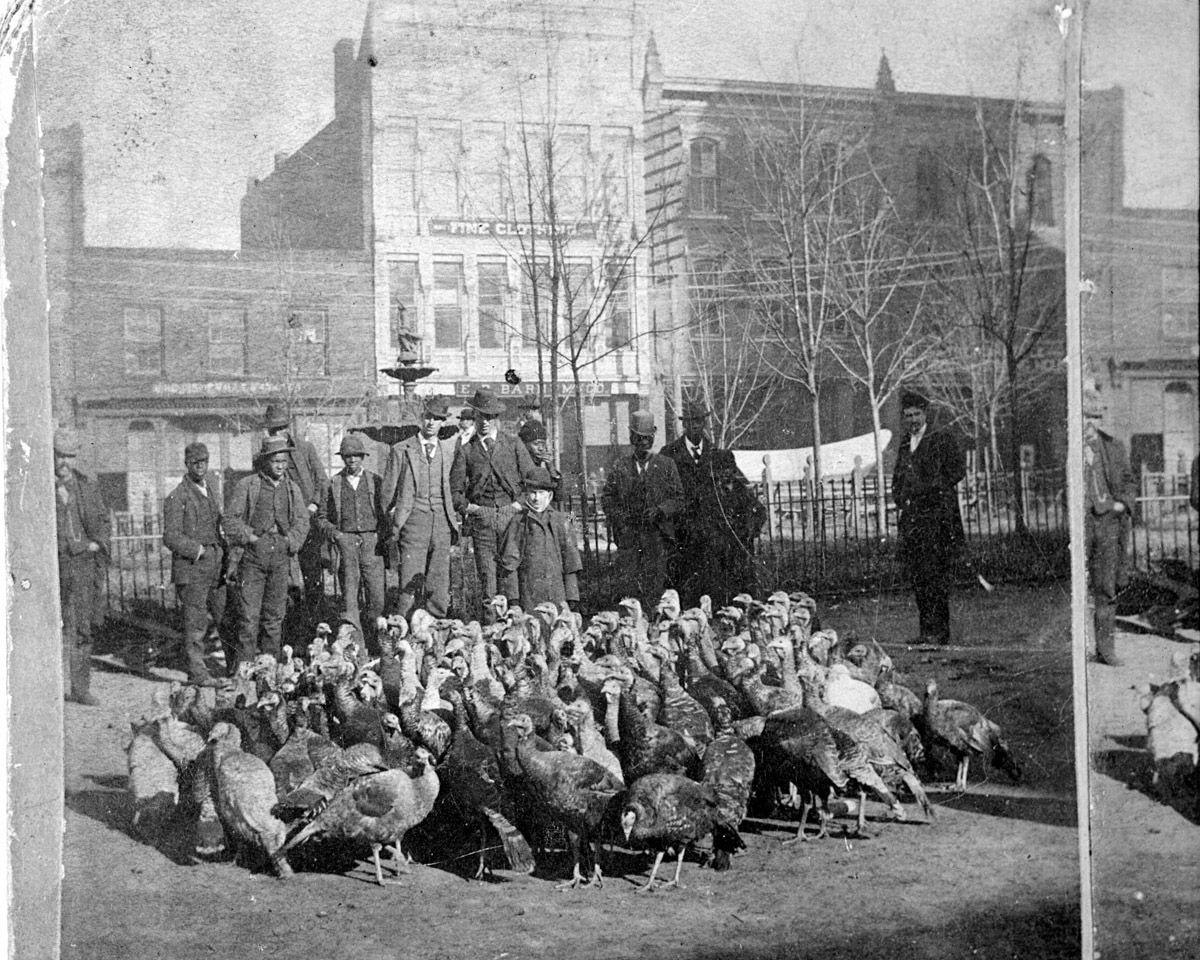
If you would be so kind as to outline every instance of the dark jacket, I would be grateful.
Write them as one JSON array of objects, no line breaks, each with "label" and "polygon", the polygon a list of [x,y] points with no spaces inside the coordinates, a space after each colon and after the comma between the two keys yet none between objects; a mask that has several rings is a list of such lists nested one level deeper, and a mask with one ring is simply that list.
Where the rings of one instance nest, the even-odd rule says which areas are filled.
[{"label": "dark jacket", "polygon": [[[675,537],[674,519],[684,508],[683,487],[675,464],[671,459],[660,454],[651,454],[644,475],[639,479],[633,452],[621,454],[614,463],[606,481],[602,495],[602,506],[618,546],[633,546],[641,533],[653,531],[668,539]],[[643,484],[644,496],[639,491],[639,484]]]},{"label": "dark jacket", "polygon": [[[222,526],[222,511],[215,489],[209,484],[209,496],[204,495],[191,480],[185,477],[163,501],[163,544],[172,554],[172,583],[181,584],[193,582],[198,577],[197,558],[202,545],[208,550],[223,547],[225,542]],[[201,579],[208,576],[206,572],[199,575]]]},{"label": "dark jacket", "polygon": [[[239,480],[231,495],[224,517],[224,527],[228,543],[241,548],[248,544],[252,531],[249,524],[262,486],[265,481],[261,473],[256,473]],[[299,486],[286,475],[281,482],[287,484],[292,520],[287,535],[289,554],[296,555],[309,534],[310,522],[307,504]]]},{"label": "dark jacket", "polygon": [[289,455],[290,461],[286,475],[298,485],[305,503],[315,505],[319,508],[324,500],[328,484],[327,472],[314,445],[309,441],[301,439],[292,439],[292,443],[295,448]]},{"label": "dark jacket", "polygon": [[1123,444],[1112,436],[1102,430],[1097,430],[1099,459],[1109,497],[1098,503],[1093,503],[1091,491],[1085,489],[1085,502],[1091,513],[1098,515],[1106,514],[1112,511],[1114,502],[1121,502],[1125,508],[1125,515],[1131,523],[1137,507],[1137,499],[1134,479],[1130,463]]},{"label": "dark jacket", "polygon": [[98,484],[89,476],[72,468],[72,475],[66,482],[73,498],[77,500],[82,518],[83,533],[87,540],[96,542],[100,547],[98,557],[103,560],[107,559],[111,552],[111,525],[109,513],[100,493]]},{"label": "dark jacket", "polygon": [[484,448],[481,437],[477,434],[466,444],[459,447],[451,469],[451,486],[454,507],[461,516],[467,515],[467,505],[478,502],[488,476],[494,476],[508,502],[520,500],[523,490],[523,480],[533,468],[533,462],[525,445],[517,437],[502,433],[497,436],[490,455]]},{"label": "dark jacket", "polygon": [[686,510],[680,524],[680,538],[685,521],[688,528],[699,532],[744,538],[757,536],[765,516],[765,511],[739,468],[731,451],[717,449],[707,437],[703,441],[698,463],[691,454],[682,435],[659,452],[675,463],[682,486]]},{"label": "dark jacket", "polygon": [[[410,517],[416,496],[416,484],[414,472],[423,460],[425,456],[421,437],[414,436],[392,447],[389,456],[388,475],[392,477],[391,486],[396,492],[391,511],[390,527],[393,535],[398,539],[399,533]],[[461,524],[452,485],[452,473],[460,446],[455,435],[438,441],[441,464],[441,491],[446,517],[452,531],[458,534]]]},{"label": "dark jacket", "polygon": [[578,576],[582,563],[573,535],[563,514],[551,508],[539,514],[526,510],[513,517],[501,537],[499,565],[505,576],[500,587],[510,599],[517,599],[525,611],[532,611],[539,603],[552,602],[561,607],[564,601],[579,602]]},{"label": "dark jacket", "polygon": [[892,480],[892,494],[900,512],[899,527],[901,537],[939,547],[953,547],[962,543],[964,535],[956,487],[965,475],[964,459],[958,444],[952,437],[929,426],[915,453],[910,450],[910,438],[906,433],[901,438]]}]

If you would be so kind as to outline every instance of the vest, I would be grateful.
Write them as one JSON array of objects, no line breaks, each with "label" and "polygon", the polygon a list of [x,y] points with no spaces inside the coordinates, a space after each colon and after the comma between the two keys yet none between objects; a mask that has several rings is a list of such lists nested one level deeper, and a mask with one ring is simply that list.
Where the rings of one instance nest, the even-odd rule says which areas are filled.
[{"label": "vest", "polygon": [[[496,476],[490,465],[490,457],[495,453],[500,439],[499,434],[491,440],[491,452],[485,454],[487,461],[486,473],[478,488],[478,494],[475,502],[482,506],[490,506],[505,505],[510,502],[507,493]],[[481,447],[483,446],[481,437]]]},{"label": "vest", "polygon": [[441,478],[442,474],[442,452],[440,444],[435,447],[433,461],[427,458],[423,445],[419,445],[414,472],[415,489],[414,494],[414,504],[435,512],[443,506],[443,499]]},{"label": "vest", "polygon": [[203,504],[197,514],[197,523],[193,538],[205,547],[221,545],[222,540],[219,528],[220,515],[214,500],[215,493],[210,486],[208,496],[201,495],[199,489],[190,479],[185,481],[195,488],[195,494]]},{"label": "vest", "polygon": [[273,487],[271,483],[264,478],[261,483],[258,498],[252,510],[249,525],[258,537],[266,533],[275,532],[286,535],[291,521],[287,479],[286,477]]},{"label": "vest", "polygon": [[360,476],[357,491],[350,483],[347,477],[343,476],[340,485],[341,491],[339,507],[339,531],[349,533],[374,532],[378,525],[375,509],[373,494],[374,486],[367,474],[363,472]]}]

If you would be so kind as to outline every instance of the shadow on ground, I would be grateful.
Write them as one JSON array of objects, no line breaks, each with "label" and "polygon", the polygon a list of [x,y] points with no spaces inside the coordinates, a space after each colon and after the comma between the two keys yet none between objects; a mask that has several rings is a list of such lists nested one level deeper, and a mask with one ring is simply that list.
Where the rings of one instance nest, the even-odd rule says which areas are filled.
[{"label": "shadow on ground", "polygon": [[[1143,749],[1122,749],[1096,752],[1092,758],[1093,769],[1160,803],[1173,809],[1191,822],[1200,824],[1200,778],[1194,766],[1180,766],[1169,761],[1159,769],[1158,783],[1155,782],[1155,764],[1151,755]],[[1136,740],[1145,740],[1139,736],[1113,739]]]}]

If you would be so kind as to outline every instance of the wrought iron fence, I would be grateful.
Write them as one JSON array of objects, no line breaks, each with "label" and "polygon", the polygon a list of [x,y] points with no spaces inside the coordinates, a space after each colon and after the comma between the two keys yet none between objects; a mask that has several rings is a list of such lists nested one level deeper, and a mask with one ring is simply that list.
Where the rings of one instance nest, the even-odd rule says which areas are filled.
[{"label": "wrought iron fence", "polygon": [[1192,569],[1200,562],[1200,549],[1197,544],[1200,530],[1196,511],[1189,506],[1190,478],[1185,474],[1158,474],[1144,473],[1142,477],[1141,492],[1137,502],[1137,521],[1134,525],[1131,540],[1131,553],[1134,564],[1141,569],[1147,569],[1165,559],[1183,560]]}]

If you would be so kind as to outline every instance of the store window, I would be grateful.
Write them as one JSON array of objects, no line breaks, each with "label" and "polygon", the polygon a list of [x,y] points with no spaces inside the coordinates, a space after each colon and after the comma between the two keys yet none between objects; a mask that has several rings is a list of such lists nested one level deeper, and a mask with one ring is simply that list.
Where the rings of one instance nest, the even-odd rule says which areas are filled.
[{"label": "store window", "polygon": [[207,375],[211,377],[236,377],[245,375],[246,363],[246,314],[243,308],[211,308],[206,311],[208,343],[207,366]]},{"label": "store window", "polygon": [[461,261],[434,261],[434,346],[440,348],[461,349],[463,345],[463,267]]},{"label": "store window", "polygon": [[419,309],[419,274],[416,259],[410,260],[390,260],[387,265],[389,308],[389,327],[390,343],[393,349],[398,349],[400,344],[399,335],[403,332],[421,335],[422,327]]},{"label": "store window", "polygon": [[126,305],[123,311],[123,328],[125,371],[129,376],[161,376],[163,371],[164,342],[163,337],[163,312],[159,306],[148,306]]},{"label": "store window", "polygon": [[718,145],[716,141],[708,138],[700,138],[691,142],[689,152],[688,202],[690,210],[695,213],[718,213],[719,176],[718,155]]},{"label": "store window", "polygon": [[287,313],[287,362],[290,375],[300,377],[323,377],[327,375],[328,316],[326,310],[317,308],[290,308]]},{"label": "store window", "polygon": [[477,266],[479,333],[479,344],[482,349],[504,349],[508,328],[506,319],[507,281],[507,265],[505,261],[478,261]]}]

